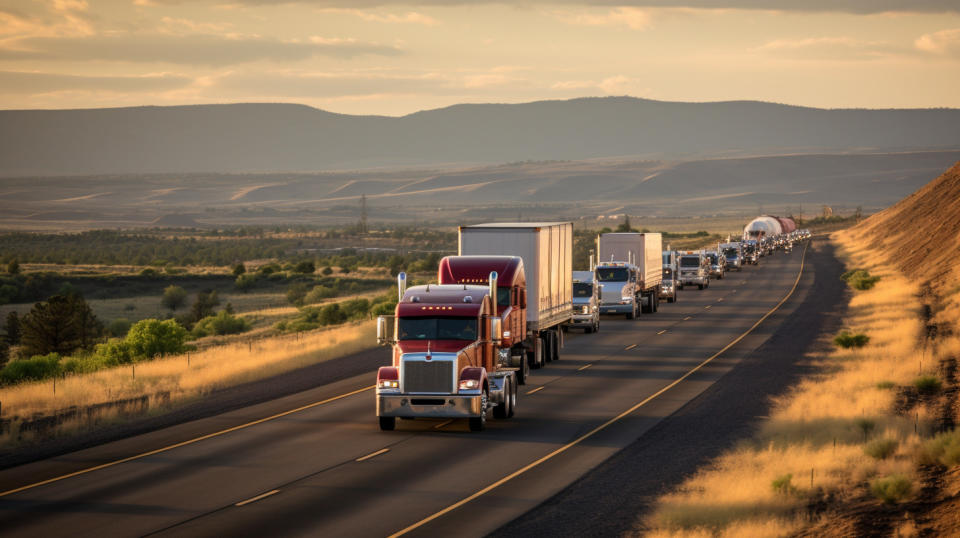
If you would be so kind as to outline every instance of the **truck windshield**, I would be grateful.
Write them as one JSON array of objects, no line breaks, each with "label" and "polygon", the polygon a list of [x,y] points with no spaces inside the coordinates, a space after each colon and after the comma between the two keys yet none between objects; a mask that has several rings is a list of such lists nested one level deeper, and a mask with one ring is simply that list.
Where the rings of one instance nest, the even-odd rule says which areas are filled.
[{"label": "truck windshield", "polygon": [[728,248],[723,251],[726,258],[735,258],[738,254],[737,250],[733,248]]},{"label": "truck windshield", "polygon": [[398,318],[398,340],[464,340],[475,341],[477,337],[477,318]]},{"label": "truck windshield", "polygon": [[681,257],[680,262],[680,267],[698,267],[701,265],[700,258],[696,256],[684,256],[686,257]]},{"label": "truck windshield", "polygon": [[710,263],[712,264],[716,264],[718,263],[717,256],[713,254],[707,254],[706,256]]},{"label": "truck windshield", "polygon": [[597,280],[601,282],[624,282],[628,280],[628,272],[627,268],[623,267],[604,268],[598,267],[596,270]]},{"label": "truck windshield", "polygon": [[593,294],[593,285],[590,283],[573,283],[573,297],[591,297]]}]

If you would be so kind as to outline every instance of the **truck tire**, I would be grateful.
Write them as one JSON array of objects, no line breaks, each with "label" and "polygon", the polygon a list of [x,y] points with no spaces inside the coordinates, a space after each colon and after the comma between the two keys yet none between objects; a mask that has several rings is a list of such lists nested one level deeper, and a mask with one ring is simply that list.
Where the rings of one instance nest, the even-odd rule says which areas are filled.
[{"label": "truck tire", "polygon": [[584,330],[586,334],[590,334],[590,333],[594,332],[594,328],[592,325],[584,327]]},{"label": "truck tire", "polygon": [[556,340],[556,334],[552,332],[548,332],[543,338],[543,355],[542,359],[544,364],[554,361]]},{"label": "truck tire", "polygon": [[698,288],[699,290],[703,290],[704,288],[704,284],[700,283],[699,285],[698,283]]},{"label": "truck tire", "polygon": [[511,385],[512,392],[511,395],[510,408],[508,413],[507,418],[511,418],[515,416],[515,411],[517,403],[517,399],[518,389],[517,384],[513,383]]},{"label": "truck tire", "polygon": [[396,417],[383,417],[379,417],[379,426],[382,431],[394,431],[396,424]]},{"label": "truck tire", "polygon": [[551,336],[551,361],[560,361],[560,351],[559,353],[561,334],[552,331]]},{"label": "truck tire", "polygon": [[493,408],[493,414],[495,418],[504,419],[512,415],[513,400],[515,397],[515,391],[512,387],[513,384],[510,377],[505,378],[504,395],[504,402]]},{"label": "truck tire", "polygon": [[486,390],[484,390],[482,395],[481,412],[480,416],[476,417],[469,417],[469,427],[470,431],[478,432],[485,430],[486,420],[486,415],[489,398]]}]

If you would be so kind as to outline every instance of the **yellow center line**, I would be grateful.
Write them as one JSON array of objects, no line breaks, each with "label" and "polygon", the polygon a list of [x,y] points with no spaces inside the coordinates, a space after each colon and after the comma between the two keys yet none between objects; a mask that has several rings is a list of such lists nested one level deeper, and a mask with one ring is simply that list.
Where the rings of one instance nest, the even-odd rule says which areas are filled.
[{"label": "yellow center line", "polygon": [[719,298],[718,297],[717,302],[722,302],[724,300],[721,296],[721,298]]},{"label": "yellow center line", "polygon": [[667,332],[667,330],[665,329],[660,331],[656,334],[658,335],[661,335]]},{"label": "yellow center line", "polygon": [[689,320],[693,317],[692,316],[688,316],[684,318],[684,321]]},{"label": "yellow center line", "polygon": [[545,387],[546,386],[542,386],[537,388],[536,388],[525,393],[527,394],[527,395],[535,393],[544,389]]},{"label": "yellow center line", "polygon": [[453,420],[452,419],[441,422],[433,427],[436,429],[438,429],[443,427],[453,422]]},{"label": "yellow center line", "polygon": [[390,451],[390,448],[384,448],[382,449],[362,457],[356,459],[355,462],[362,462],[380,455]]},{"label": "yellow center line", "polygon": [[735,345],[756,329],[759,325],[780,308],[794,293],[800,281],[804,267],[806,250],[805,246],[798,275],[790,291],[777,304],[746,331],[714,354],[675,380],[630,408],[590,431],[561,447],[534,461],[478,491],[415,523],[393,534],[388,538],[394,538],[409,533],[489,492],[549,460],[577,445],[637,410],[677,385],[711,362],[716,358]]},{"label": "yellow center line", "polygon": [[235,506],[240,507],[260,500],[275,494],[279,492],[279,489],[273,490],[243,501],[236,503]]},{"label": "yellow center line", "polygon": [[703,308],[707,309],[710,309],[712,305],[707,305]]},{"label": "yellow center line", "polygon": [[630,350],[638,346],[636,345],[638,344],[631,344],[624,349],[626,350]]},{"label": "yellow center line", "polygon": [[373,389],[376,386],[372,385],[367,387],[309,404],[260,419],[181,442],[157,449],[66,474],[10,490],[0,492],[0,497],[6,496],[55,482],[147,457],[199,442],[280,418]]},{"label": "yellow center line", "polygon": [[578,367],[578,371],[581,371],[586,369],[592,366],[592,364],[588,364],[583,366],[579,368]]}]

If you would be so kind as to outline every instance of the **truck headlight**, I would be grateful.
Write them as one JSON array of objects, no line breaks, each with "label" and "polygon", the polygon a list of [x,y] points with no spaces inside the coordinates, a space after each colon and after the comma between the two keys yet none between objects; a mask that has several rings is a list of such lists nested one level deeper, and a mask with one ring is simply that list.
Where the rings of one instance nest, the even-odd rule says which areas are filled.
[{"label": "truck headlight", "polygon": [[394,380],[384,379],[379,381],[378,388],[385,389],[395,389],[399,388],[399,380]]},{"label": "truck headlight", "polygon": [[621,300],[621,304],[631,304],[634,300],[634,298],[632,297],[622,297]]},{"label": "truck headlight", "polygon": [[480,381],[476,379],[462,379],[459,383],[459,390],[474,390],[479,389],[480,385]]}]

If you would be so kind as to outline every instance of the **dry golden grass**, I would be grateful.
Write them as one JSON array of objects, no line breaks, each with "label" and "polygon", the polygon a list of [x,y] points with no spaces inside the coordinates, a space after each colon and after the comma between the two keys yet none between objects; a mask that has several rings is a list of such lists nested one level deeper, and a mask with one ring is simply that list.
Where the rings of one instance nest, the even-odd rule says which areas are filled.
[{"label": "dry golden grass", "polygon": [[372,347],[375,340],[375,321],[366,321],[333,328],[209,348],[198,352],[170,357],[57,380],[55,395],[52,381],[23,384],[4,389],[2,401],[4,417],[28,417],[35,413],[48,414],[73,406],[85,406],[121,399],[168,392],[172,403],[191,399],[221,388],[265,378]]},{"label": "dry golden grass", "polygon": [[[771,416],[754,439],[723,455],[671,493],[661,498],[653,515],[644,524],[654,536],[784,536],[807,525],[804,508],[811,497],[833,492],[842,496],[867,480],[896,473],[915,478],[915,454],[923,436],[933,430],[934,415],[920,405],[911,420],[892,413],[896,395],[894,386],[909,386],[919,374],[936,374],[937,358],[960,349],[960,339],[932,349],[924,349],[921,309],[916,284],[882,263],[866,243],[851,239],[848,231],[833,236],[848,267],[864,268],[882,277],[873,289],[855,292],[844,321],[849,331],[868,334],[870,342],[862,348],[839,349],[809,358],[821,364],[824,374],[806,379],[775,401]],[[866,443],[878,439],[894,439],[898,444],[891,457],[879,460],[864,453]],[[790,488],[775,489],[773,482],[791,474]]]}]

